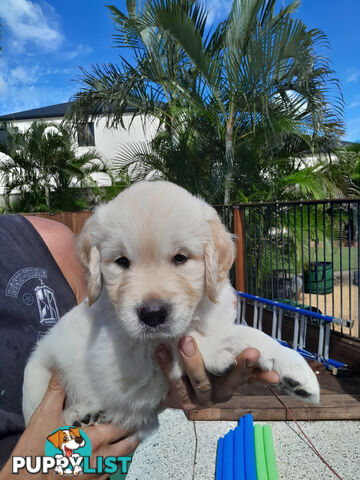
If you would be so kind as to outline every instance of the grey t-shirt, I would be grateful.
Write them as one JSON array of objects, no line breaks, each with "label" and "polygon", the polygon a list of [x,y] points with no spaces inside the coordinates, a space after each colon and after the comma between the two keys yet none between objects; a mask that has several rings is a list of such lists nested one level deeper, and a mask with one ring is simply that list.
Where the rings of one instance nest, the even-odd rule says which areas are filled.
[{"label": "grey t-shirt", "polygon": [[19,215],[0,215],[0,469],[6,461],[25,427],[22,412],[22,393],[23,375],[26,362],[37,341],[56,323],[59,318],[77,304],[75,295],[41,236],[27,219]]}]

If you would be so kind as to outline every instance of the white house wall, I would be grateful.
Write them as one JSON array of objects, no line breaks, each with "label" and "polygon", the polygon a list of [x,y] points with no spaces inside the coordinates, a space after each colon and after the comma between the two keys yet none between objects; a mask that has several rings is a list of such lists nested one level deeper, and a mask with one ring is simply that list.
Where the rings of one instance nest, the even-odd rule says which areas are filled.
[{"label": "white house wall", "polygon": [[127,114],[124,118],[126,129],[122,129],[121,127],[110,129],[106,127],[106,119],[102,118],[97,121],[94,125],[95,137],[95,148],[101,152],[107,159],[111,161],[124,144],[142,141],[147,141],[153,138],[156,132],[157,121],[153,119],[147,119],[145,122],[142,116],[136,116],[130,126],[132,115]]},{"label": "white house wall", "polygon": [[[110,129],[106,127],[106,118],[101,118],[94,123],[95,141],[95,147],[107,160],[111,161],[124,143],[143,141],[150,140],[155,134],[157,125],[156,120],[148,118],[145,121],[141,115],[135,117],[130,128],[132,114],[124,114],[124,121],[126,129],[119,127]],[[24,132],[31,126],[32,122],[37,120],[47,122],[60,123],[64,118],[52,118],[11,121],[12,126],[18,127],[20,131]],[[86,151],[87,147],[80,147],[78,151]]]},{"label": "white house wall", "polygon": [[[91,147],[78,147],[79,154],[84,153],[90,149],[96,149],[102,155],[103,159],[111,164],[114,158],[120,150],[123,145],[130,143],[144,141],[148,141],[154,137],[158,124],[155,119],[148,118],[144,120],[143,116],[138,115],[132,119],[132,114],[125,114],[123,119],[126,129],[119,127],[110,129],[106,127],[106,118],[101,118],[94,122],[94,126],[95,146]],[[62,123],[63,117],[55,117],[53,118],[44,118],[21,120],[15,120],[10,122],[12,126],[19,129],[19,131],[24,132],[28,129],[34,121],[40,121],[49,122],[57,124]],[[100,186],[105,186],[111,183],[109,177],[103,173],[96,173],[92,175]],[[0,196],[4,190],[0,180]],[[3,155],[0,153],[0,162]]]}]

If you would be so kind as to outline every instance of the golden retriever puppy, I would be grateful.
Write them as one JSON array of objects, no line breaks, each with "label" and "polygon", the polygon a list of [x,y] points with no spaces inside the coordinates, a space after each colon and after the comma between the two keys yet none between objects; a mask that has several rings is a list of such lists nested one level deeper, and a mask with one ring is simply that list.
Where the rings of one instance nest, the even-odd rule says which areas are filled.
[{"label": "golden retriever puppy", "polygon": [[168,344],[172,350],[175,362],[172,374],[174,378],[181,377],[182,369],[177,352],[177,342],[184,335],[192,335],[196,340],[208,371],[219,375],[233,365],[236,355],[247,347],[256,347],[261,353],[259,365],[262,370],[276,370],[280,376],[281,385],[300,398],[315,402],[319,402],[319,387],[316,377],[304,359],[296,352],[283,346],[259,330],[235,324],[234,292],[228,279],[228,273],[235,257],[235,248],[232,236],[223,226],[215,210],[205,202],[172,183],[158,181],[136,183],[107,204],[98,207],[86,223],[78,239],[79,254],[88,274],[88,298],[65,315],[38,344],[26,367],[23,392],[23,411],[27,423],[44,394],[53,368],[59,372],[66,387],[67,403],[64,415],[66,425],[72,425],[88,415],[102,411],[102,421],[137,429],[139,437],[150,431],[157,425],[157,412],[167,393],[168,385],[154,357],[155,347],[162,342]]}]

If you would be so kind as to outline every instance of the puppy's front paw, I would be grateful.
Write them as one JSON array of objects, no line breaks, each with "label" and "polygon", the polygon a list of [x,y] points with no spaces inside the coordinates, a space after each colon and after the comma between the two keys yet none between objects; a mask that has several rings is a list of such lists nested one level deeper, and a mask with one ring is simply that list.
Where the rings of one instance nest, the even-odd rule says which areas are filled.
[{"label": "puppy's front paw", "polygon": [[302,400],[313,403],[319,403],[320,399],[320,387],[316,376],[304,358],[297,352],[289,348],[278,345],[282,351],[274,358],[273,369],[280,375],[280,382],[278,386],[279,390],[292,395]]},{"label": "puppy's front paw", "polygon": [[83,427],[101,424],[105,423],[104,412],[100,410],[95,411],[91,411],[90,405],[78,405],[73,407],[72,406],[65,409],[63,414],[66,425],[71,425],[77,427]]}]

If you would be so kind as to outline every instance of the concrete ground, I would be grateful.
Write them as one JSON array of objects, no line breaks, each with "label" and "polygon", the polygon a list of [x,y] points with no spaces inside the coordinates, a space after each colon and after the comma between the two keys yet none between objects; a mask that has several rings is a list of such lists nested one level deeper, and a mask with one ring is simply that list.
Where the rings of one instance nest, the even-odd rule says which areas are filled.
[{"label": "concrete ground", "polygon": [[[168,410],[160,414],[160,428],[154,435],[137,448],[126,480],[214,480],[217,439],[236,426],[237,422],[219,421],[208,422],[202,421],[194,422],[188,421],[182,411]],[[360,480],[360,421],[316,421],[308,422],[300,421],[300,425],[325,459],[337,472],[343,480]],[[331,480],[337,478],[322,462],[303,439],[301,434],[294,422],[254,422],[272,425],[275,450],[280,479],[293,480]]]}]

